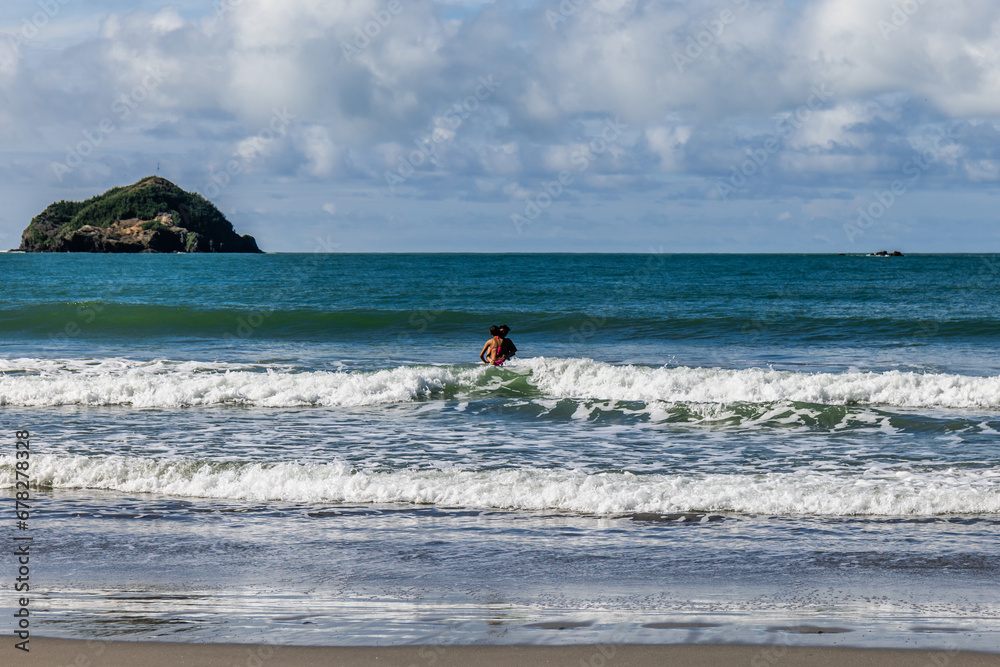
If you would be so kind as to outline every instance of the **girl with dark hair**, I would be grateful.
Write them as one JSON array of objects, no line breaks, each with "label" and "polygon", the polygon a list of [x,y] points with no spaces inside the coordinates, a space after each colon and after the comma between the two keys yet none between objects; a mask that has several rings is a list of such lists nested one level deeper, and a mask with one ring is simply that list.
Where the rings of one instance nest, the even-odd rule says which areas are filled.
[{"label": "girl with dark hair", "polygon": [[498,327],[498,334],[501,340],[500,351],[503,361],[508,360],[516,354],[517,348],[507,336],[510,330],[510,328],[505,324],[503,324]]},{"label": "girl with dark hair", "polygon": [[491,337],[485,344],[480,354],[480,358],[484,363],[498,366],[502,364],[504,359],[501,352],[501,348],[502,340],[500,334],[500,328],[494,325],[490,327],[490,333]]}]

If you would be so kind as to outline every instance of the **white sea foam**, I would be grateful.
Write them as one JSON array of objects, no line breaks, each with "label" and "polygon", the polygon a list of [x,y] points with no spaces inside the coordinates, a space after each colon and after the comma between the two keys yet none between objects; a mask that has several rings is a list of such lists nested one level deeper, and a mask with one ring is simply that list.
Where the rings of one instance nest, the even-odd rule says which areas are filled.
[{"label": "white sea foam", "polygon": [[[945,470],[929,471],[871,468],[865,471],[808,471],[756,474],[664,474],[598,473],[545,469],[515,469],[486,471],[407,469],[388,471],[358,470],[339,462],[326,464],[218,462],[114,456],[102,457],[38,455],[32,458],[32,478],[39,484],[65,489],[80,488],[237,500],[319,503],[409,503],[451,507],[570,511],[600,515],[707,511],[773,515],[849,516],[854,515],[926,516],[944,514],[1000,513],[1000,472],[989,470]],[[0,455],[0,479],[12,480],[12,455]]]},{"label": "white sea foam", "polygon": [[586,359],[531,358],[514,362],[501,372],[484,366],[407,366],[375,371],[307,371],[287,366],[263,366],[194,362],[110,360],[0,360],[0,405],[44,406],[67,405],[114,405],[168,408],[227,404],[266,407],[349,406],[401,403],[440,396],[447,390],[460,399],[492,396],[492,390],[522,378],[537,389],[536,401],[567,398],[587,400],[718,405],[802,402],[833,405],[859,405],[933,408],[1000,409],[1000,378],[892,371],[882,372],[807,373],[755,368],[738,370],[717,368],[619,366]]},{"label": "white sea foam", "polygon": [[268,407],[329,406],[352,406],[406,402],[430,396],[450,386],[470,385],[485,372],[486,368],[405,367],[369,372],[316,371],[299,373],[290,368],[184,362],[133,362],[118,359],[84,363],[73,360],[61,361],[20,359],[5,362],[0,368],[0,405],[46,406],[65,405],[118,405],[145,408],[163,407],[168,408],[225,404]]},{"label": "white sea foam", "polygon": [[656,401],[713,404],[799,402],[838,405],[877,405],[905,407],[1000,408],[1000,377],[983,377],[891,371],[885,372],[807,373],[756,368],[737,370],[712,368],[619,366],[577,358],[562,359],[534,358],[519,363],[518,368],[530,369],[532,382],[546,395],[554,397],[636,401]]}]

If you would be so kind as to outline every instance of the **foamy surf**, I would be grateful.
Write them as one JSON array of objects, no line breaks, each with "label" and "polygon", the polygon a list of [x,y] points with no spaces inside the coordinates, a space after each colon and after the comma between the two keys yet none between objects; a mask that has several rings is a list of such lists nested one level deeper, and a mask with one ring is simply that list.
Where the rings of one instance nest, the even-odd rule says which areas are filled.
[{"label": "foamy surf", "polygon": [[532,370],[532,381],[546,396],[610,400],[729,404],[791,402],[836,405],[879,405],[901,407],[1000,408],[1000,377],[984,377],[892,371],[882,372],[808,373],[756,368],[736,370],[718,368],[654,368],[630,365],[620,366],[584,359],[557,359],[536,358],[527,361],[525,365]]},{"label": "foamy surf", "polygon": [[[638,475],[628,472],[587,472],[549,469],[455,470],[404,469],[376,471],[353,468],[345,463],[309,464],[286,462],[273,464],[111,456],[105,457],[39,455],[32,458],[32,477],[40,486],[58,489],[91,489],[219,499],[308,503],[406,503],[449,507],[563,511],[601,515],[641,513],[710,512],[775,515],[844,516],[927,516],[949,514],[1000,513],[1000,473],[992,470],[921,470],[872,468],[862,471],[803,471],[756,474],[714,474],[698,473]],[[13,457],[0,455],[0,469],[10,481]]]},{"label": "foamy surf", "polygon": [[140,408],[179,408],[195,406],[233,405],[256,407],[358,406],[407,402],[439,395],[450,387],[469,386],[486,371],[485,367],[461,369],[437,366],[403,367],[369,372],[315,371],[302,372],[283,367],[184,362],[133,362],[115,359],[85,365],[72,361],[18,359],[5,362],[0,368],[0,405],[41,406],[77,405],[102,406],[126,406]]},{"label": "foamy surf", "polygon": [[156,408],[227,405],[259,407],[324,407],[378,405],[457,397],[489,398],[496,389],[524,387],[529,398],[677,403],[709,405],[797,403],[921,408],[997,409],[1000,405],[1000,378],[896,371],[878,372],[806,373],[759,368],[739,369],[616,365],[579,358],[559,359],[542,357],[517,360],[500,370],[478,365],[450,366],[407,366],[371,371],[304,371],[290,367],[163,361],[144,362],[116,359],[98,361],[15,359],[0,362],[0,405],[35,406],[81,405]]}]

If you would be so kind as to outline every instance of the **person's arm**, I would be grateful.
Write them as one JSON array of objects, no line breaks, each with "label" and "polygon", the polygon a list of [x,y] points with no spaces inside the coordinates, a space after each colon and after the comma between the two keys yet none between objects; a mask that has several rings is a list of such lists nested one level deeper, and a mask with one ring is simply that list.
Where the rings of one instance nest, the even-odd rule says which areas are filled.
[{"label": "person's arm", "polygon": [[482,350],[480,356],[481,361],[488,364],[489,362],[485,359],[485,355],[490,347],[490,346],[493,341],[492,337],[489,341],[487,341]]}]

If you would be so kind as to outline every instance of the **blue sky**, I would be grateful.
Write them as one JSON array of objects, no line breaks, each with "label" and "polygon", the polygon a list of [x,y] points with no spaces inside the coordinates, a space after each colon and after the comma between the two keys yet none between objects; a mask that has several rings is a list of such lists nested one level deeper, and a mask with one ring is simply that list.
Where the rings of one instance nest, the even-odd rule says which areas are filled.
[{"label": "blue sky", "polygon": [[567,0],[546,2],[241,0],[206,2],[11,0],[0,11],[0,246],[16,247],[27,221],[54,200],[85,198],[156,172],[213,200],[242,233],[252,233],[268,251],[864,252],[883,249],[911,252],[1000,252],[1000,227],[996,223],[1000,172],[1000,14],[992,0],[673,1]]}]

